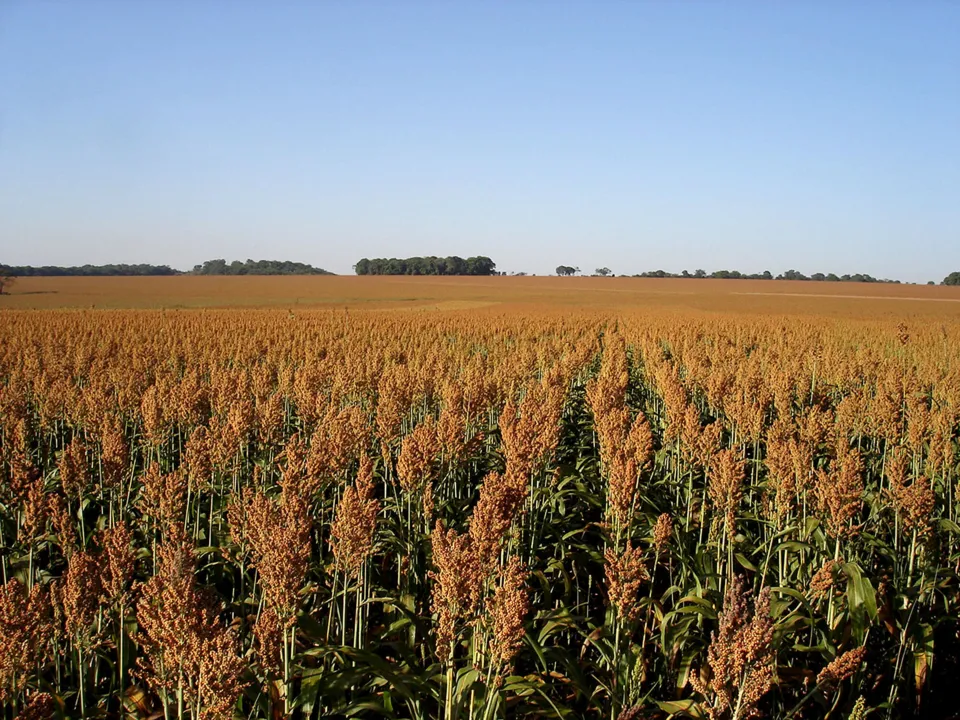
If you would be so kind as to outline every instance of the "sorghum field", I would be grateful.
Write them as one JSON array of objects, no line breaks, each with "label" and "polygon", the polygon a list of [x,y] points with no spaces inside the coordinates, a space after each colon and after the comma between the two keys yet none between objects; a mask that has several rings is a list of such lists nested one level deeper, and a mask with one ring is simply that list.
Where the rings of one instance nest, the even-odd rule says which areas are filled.
[{"label": "sorghum field", "polygon": [[[457,287],[456,280],[255,279],[231,286],[160,280],[25,279],[0,304],[0,581],[0,700],[5,718],[395,718],[481,720],[493,718],[957,718],[956,680],[960,675],[960,553],[958,443],[960,412],[960,303],[946,289],[823,284],[493,278]],[[58,306],[157,306],[168,309],[52,309]]]}]

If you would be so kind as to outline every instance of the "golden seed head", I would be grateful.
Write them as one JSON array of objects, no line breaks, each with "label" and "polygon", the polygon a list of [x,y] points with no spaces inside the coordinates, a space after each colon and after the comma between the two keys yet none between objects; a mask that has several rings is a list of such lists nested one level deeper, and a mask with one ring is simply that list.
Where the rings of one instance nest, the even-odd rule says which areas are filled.
[{"label": "golden seed head", "polygon": [[643,583],[650,579],[644,560],[642,550],[638,545],[635,549],[629,541],[625,549],[620,553],[608,548],[605,553],[605,572],[608,596],[610,605],[616,608],[620,617],[632,622],[638,617],[641,609],[638,602],[640,589]]},{"label": "golden seed head", "polygon": [[832,689],[851,676],[859,669],[866,655],[866,647],[860,647],[848,651],[837,657],[826,666],[819,674],[817,678],[817,684]]}]

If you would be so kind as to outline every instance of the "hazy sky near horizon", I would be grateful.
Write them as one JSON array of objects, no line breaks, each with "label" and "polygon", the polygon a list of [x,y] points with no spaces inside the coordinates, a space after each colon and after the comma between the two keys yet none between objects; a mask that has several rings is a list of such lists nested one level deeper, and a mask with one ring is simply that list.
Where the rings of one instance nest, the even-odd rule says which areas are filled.
[{"label": "hazy sky near horizon", "polygon": [[293,259],[345,274],[359,257],[484,254],[502,270],[547,273],[560,263],[627,274],[655,269],[859,272],[911,281],[939,280],[960,267],[960,3],[937,0],[918,2],[546,2],[395,2],[199,0],[0,0],[0,264],[158,263],[186,269],[209,258]]}]

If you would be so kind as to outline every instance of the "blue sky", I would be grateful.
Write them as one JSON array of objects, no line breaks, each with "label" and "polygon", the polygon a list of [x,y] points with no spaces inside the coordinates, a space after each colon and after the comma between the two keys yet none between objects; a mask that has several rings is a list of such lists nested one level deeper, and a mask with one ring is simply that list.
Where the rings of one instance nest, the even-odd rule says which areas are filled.
[{"label": "blue sky", "polygon": [[300,260],[346,274],[359,257],[486,254],[503,270],[547,273],[559,263],[629,273],[662,268],[860,272],[912,281],[940,280],[960,264],[960,3],[948,2],[609,2],[399,2],[192,0],[1,0],[0,5],[0,261],[10,264],[159,263],[185,268],[213,257]]}]

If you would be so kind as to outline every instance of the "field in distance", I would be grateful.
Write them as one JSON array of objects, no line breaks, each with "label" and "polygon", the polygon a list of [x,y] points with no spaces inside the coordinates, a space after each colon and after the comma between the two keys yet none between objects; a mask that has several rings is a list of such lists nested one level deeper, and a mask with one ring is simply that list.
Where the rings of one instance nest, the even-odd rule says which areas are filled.
[{"label": "field in distance", "polygon": [[919,315],[957,317],[960,313],[960,288],[939,286],[788,281],[654,279],[650,278],[538,277],[316,276],[177,277],[26,277],[18,279],[10,295],[0,297],[0,308],[17,309],[87,308],[171,308],[294,307],[443,310],[494,309],[501,310],[548,306],[622,310],[651,308],[664,309],[882,317]]}]

